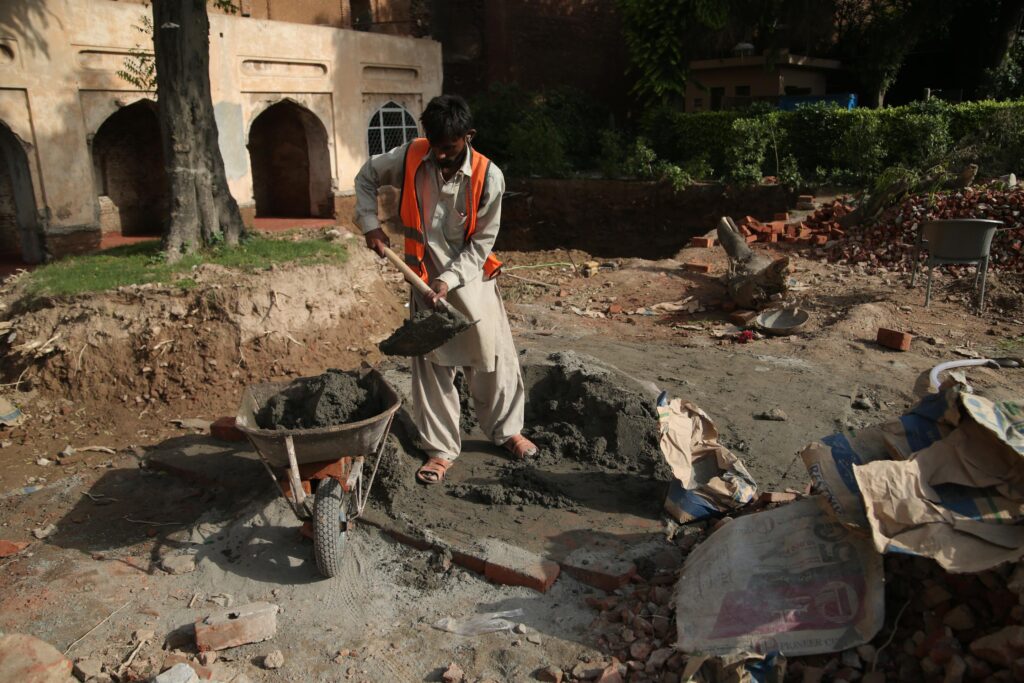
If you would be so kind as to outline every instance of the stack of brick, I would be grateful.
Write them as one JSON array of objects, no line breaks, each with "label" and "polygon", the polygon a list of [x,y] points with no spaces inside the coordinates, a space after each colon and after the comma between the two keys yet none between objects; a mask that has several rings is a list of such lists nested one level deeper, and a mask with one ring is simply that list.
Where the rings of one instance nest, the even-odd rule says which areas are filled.
[{"label": "stack of brick", "polygon": [[752,241],[793,243],[799,247],[816,247],[821,255],[833,262],[862,263],[905,271],[910,270],[918,226],[922,221],[961,218],[993,219],[1002,221],[1008,230],[998,232],[992,244],[989,269],[1006,272],[1024,272],[1024,189],[1018,187],[1007,189],[994,185],[989,185],[933,195],[916,195],[908,197],[900,204],[887,210],[874,223],[842,229],[839,220],[854,209],[846,199],[839,199],[819,208],[799,223],[785,223],[777,240],[765,235],[765,230],[777,231],[777,220],[764,225],[748,217],[743,222]]}]

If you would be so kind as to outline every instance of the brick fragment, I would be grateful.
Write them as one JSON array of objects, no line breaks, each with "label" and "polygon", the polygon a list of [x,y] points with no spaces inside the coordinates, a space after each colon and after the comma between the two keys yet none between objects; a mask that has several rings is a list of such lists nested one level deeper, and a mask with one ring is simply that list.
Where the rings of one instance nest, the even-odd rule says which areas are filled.
[{"label": "brick fragment", "polygon": [[735,311],[729,315],[730,322],[740,326],[748,325],[753,319],[757,317],[758,313],[751,310],[743,309]]},{"label": "brick fragment", "polygon": [[749,244],[757,241],[758,237],[758,235],[754,234],[750,234],[745,236],[745,241]]},{"label": "brick fragment", "polygon": [[701,263],[693,262],[687,262],[682,266],[687,270],[694,272],[701,273],[709,273],[712,268],[710,264]]},{"label": "brick fragment", "polygon": [[774,214],[774,220],[777,221],[784,221],[782,222],[788,221],[790,217],[788,212],[779,212]]},{"label": "brick fragment", "polygon": [[504,585],[518,585],[528,587],[543,593],[547,591],[558,577],[561,569],[557,563],[543,558],[521,548],[492,539],[481,542],[484,561],[484,576],[490,581]]},{"label": "brick fragment", "polygon": [[797,494],[789,492],[765,491],[759,495],[759,501],[761,504],[786,503],[793,502],[798,498]]},{"label": "brick fragment", "polygon": [[636,565],[632,562],[621,558],[615,554],[604,553],[589,547],[580,547],[571,553],[560,563],[563,570],[578,580],[587,584],[606,591],[613,591],[628,584],[637,571]]},{"label": "brick fragment", "polygon": [[697,248],[709,248],[714,247],[716,243],[716,239],[711,237],[693,237],[690,241],[690,246]]},{"label": "brick fragment", "polygon": [[907,333],[897,331],[885,328],[879,328],[877,335],[877,343],[882,346],[897,351],[909,351],[913,336]]},{"label": "brick fragment", "polygon": [[235,417],[225,416],[219,418],[212,423],[210,427],[210,432],[213,437],[224,441],[235,442],[245,441],[246,436],[235,426]]},{"label": "brick fragment", "polygon": [[255,602],[248,604],[219,611],[195,622],[196,642],[199,651],[220,650],[249,643],[261,642],[270,639],[276,634],[278,605],[264,602]]},{"label": "brick fragment", "polygon": [[823,234],[817,234],[812,237],[812,243],[817,246],[821,246],[825,245],[828,241],[828,236]]}]

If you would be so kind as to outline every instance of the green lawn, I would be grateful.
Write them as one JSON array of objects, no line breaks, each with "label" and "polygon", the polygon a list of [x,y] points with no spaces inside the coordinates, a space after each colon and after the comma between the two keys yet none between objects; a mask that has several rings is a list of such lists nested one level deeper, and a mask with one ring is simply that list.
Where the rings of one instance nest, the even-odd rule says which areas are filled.
[{"label": "green lawn", "polygon": [[28,277],[28,294],[36,296],[59,296],[107,290],[131,284],[158,283],[172,283],[186,290],[196,287],[196,282],[185,275],[196,265],[209,263],[246,271],[256,270],[277,263],[315,264],[320,263],[342,263],[348,255],[344,244],[323,240],[295,241],[254,236],[236,248],[218,247],[182,258],[178,263],[169,264],[162,258],[159,242],[155,241],[119,247],[94,254],[65,258],[33,270]]}]

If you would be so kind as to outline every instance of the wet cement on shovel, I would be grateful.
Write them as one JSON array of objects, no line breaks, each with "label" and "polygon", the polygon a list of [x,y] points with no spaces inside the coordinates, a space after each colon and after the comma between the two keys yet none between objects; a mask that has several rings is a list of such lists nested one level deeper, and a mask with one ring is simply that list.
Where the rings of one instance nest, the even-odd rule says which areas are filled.
[{"label": "wet cement on shovel", "polygon": [[450,307],[446,309],[423,310],[408,319],[386,339],[379,344],[379,349],[384,355],[413,357],[424,355],[438,348],[474,324],[460,312]]}]

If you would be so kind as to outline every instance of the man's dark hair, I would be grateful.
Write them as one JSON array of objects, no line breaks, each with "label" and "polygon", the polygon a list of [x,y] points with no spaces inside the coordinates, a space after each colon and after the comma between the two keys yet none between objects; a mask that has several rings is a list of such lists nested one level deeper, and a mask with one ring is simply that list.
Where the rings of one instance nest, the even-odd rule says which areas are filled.
[{"label": "man's dark hair", "polygon": [[424,110],[420,118],[427,139],[431,141],[437,141],[462,137],[473,128],[472,116],[467,101],[458,95],[442,95],[432,99]]}]

